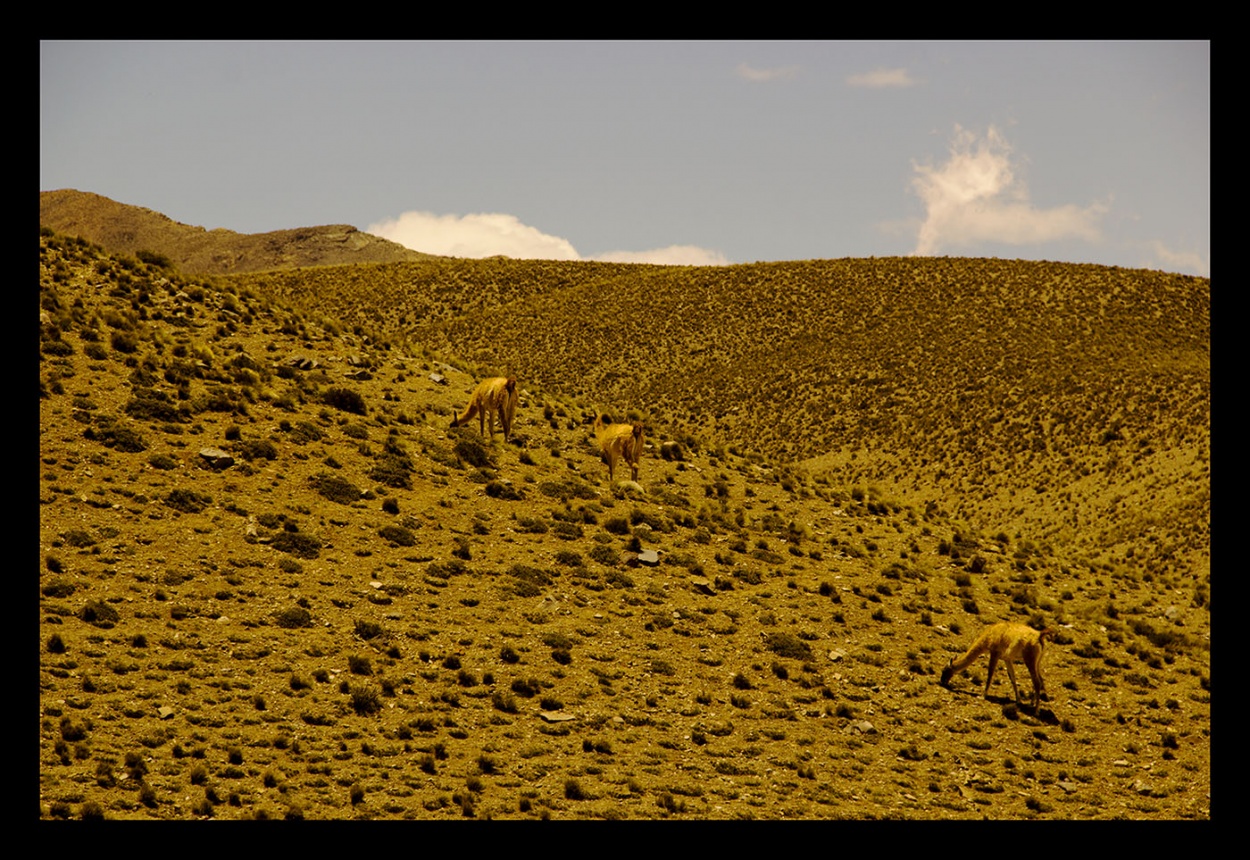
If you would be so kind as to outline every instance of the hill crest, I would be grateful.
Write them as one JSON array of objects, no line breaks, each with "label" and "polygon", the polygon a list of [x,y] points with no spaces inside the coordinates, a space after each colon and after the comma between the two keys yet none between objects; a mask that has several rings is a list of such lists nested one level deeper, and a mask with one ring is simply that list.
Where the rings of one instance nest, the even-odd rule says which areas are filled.
[{"label": "hill crest", "polygon": [[344,224],[297,228],[254,234],[243,234],[223,228],[208,229],[182,223],[146,207],[125,204],[97,194],[67,188],[40,193],[40,224],[60,233],[79,237],[121,253],[153,252],[169,259],[183,271],[199,274],[225,274],[326,265],[412,261],[432,257]]}]

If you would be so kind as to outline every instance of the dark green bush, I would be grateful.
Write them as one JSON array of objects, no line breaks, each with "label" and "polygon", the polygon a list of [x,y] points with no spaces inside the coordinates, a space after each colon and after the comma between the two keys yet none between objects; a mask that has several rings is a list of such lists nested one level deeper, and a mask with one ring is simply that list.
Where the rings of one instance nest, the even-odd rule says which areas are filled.
[{"label": "dark green bush", "polygon": [[278,626],[290,629],[309,627],[312,623],[311,613],[304,607],[296,606],[283,610],[274,612],[273,616]]},{"label": "dark green bush", "polygon": [[113,627],[120,617],[116,609],[106,603],[99,601],[90,601],[83,606],[78,615],[81,620],[99,627],[107,629]]},{"label": "dark green bush", "polygon": [[397,546],[413,546],[417,543],[415,534],[409,529],[402,526],[392,524],[382,527],[379,531],[379,535],[384,539]]},{"label": "dark green bush", "polygon": [[169,492],[165,500],[166,505],[176,510],[186,513],[198,513],[212,503],[211,497],[194,491],[181,488],[177,488]]},{"label": "dark green bush", "polygon": [[104,416],[100,416],[93,427],[88,427],[84,432],[84,438],[94,441],[98,441],[106,447],[126,453],[136,453],[146,450],[148,446],[142,435],[115,419]]},{"label": "dark green bush", "polygon": [[310,534],[298,532],[283,531],[274,536],[271,542],[271,546],[280,551],[302,558],[312,559],[318,557],[322,543],[320,539]]},{"label": "dark green bush", "polygon": [[809,645],[793,634],[782,632],[771,632],[764,635],[764,643],[766,647],[780,656],[806,661],[811,659],[812,651]]},{"label": "dark green bush", "polygon": [[340,504],[350,504],[360,500],[362,491],[350,482],[341,477],[322,472],[310,478],[310,483],[317,492],[327,499]]},{"label": "dark green bush", "polygon": [[363,398],[359,393],[353,390],[341,387],[333,387],[325,391],[323,395],[323,402],[327,405],[345,412],[361,415],[367,414],[367,407]]},{"label": "dark green bush", "polygon": [[148,460],[149,464],[154,468],[160,470],[171,470],[176,468],[178,464],[176,460],[171,456],[164,454],[152,454]]},{"label": "dark green bush", "polygon": [[241,457],[249,461],[260,459],[274,460],[277,456],[277,448],[267,440],[247,440],[239,442],[236,448]]},{"label": "dark green bush", "polygon": [[494,456],[481,437],[476,434],[462,433],[454,446],[453,450],[457,458],[462,462],[478,468],[494,468]]},{"label": "dark green bush", "polygon": [[136,251],[136,256],[140,261],[159,268],[166,269],[173,269],[175,264],[165,255],[157,252],[145,249],[140,249]]}]

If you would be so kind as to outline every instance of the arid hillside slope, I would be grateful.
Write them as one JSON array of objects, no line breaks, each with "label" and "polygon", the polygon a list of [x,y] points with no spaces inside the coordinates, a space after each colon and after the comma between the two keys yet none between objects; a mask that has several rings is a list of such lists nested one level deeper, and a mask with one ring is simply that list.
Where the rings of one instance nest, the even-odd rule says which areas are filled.
[{"label": "arid hillside slope", "polygon": [[[630,330],[650,299],[578,275],[613,270],[453,262],[430,278],[502,334],[508,318],[547,305],[573,344],[627,343],[639,367],[580,364],[606,387],[585,399],[559,393],[560,365],[524,367],[513,441],[448,426],[485,370],[511,362],[449,311],[440,349],[464,333],[480,369],[452,354],[438,362],[404,324],[392,339],[369,328],[360,287],[388,284],[389,267],[304,270],[311,311],[236,278],[194,277],[44,229],[40,241],[38,561],[39,795],[41,817],[95,819],[830,818],[1207,819],[1211,817],[1210,576],[1154,554],[1091,560],[1076,542],[953,521],[939,504],[910,505],[902,480],[842,481],[838,469],[796,465],[666,423],[689,417],[656,368],[689,368],[654,335],[667,325],[676,344],[703,343],[683,316]],[[940,673],[986,625],[1005,619],[1056,631],[1044,657],[1046,698],[1034,709],[1028,673],[1017,664],[1021,706],[1001,663],[988,690],[985,658],[943,688]],[[597,410],[634,411],[648,426],[638,485],[609,483],[589,431]],[[1125,465],[1101,472],[1125,482],[1156,451],[1186,451],[1188,437],[1161,415],[1156,430],[1124,419],[1098,449]],[[966,403],[930,405],[916,390],[911,412],[937,423],[917,439],[943,439]],[[633,302],[575,323],[578,289]],[[669,271],[620,269],[623,284],[663,287]],[[897,387],[884,345],[859,361]],[[750,380],[788,357],[756,354],[740,371]],[[636,369],[656,399],[621,397]],[[714,331],[730,356],[744,352],[729,325]],[[528,292],[534,300],[498,314],[490,302]],[[726,321],[713,274],[707,319]],[[1122,484],[1123,492],[1165,497],[1164,486]],[[1059,492],[1018,486],[1019,504]],[[1177,526],[1192,536],[1209,500]],[[1027,457],[1050,457],[1054,428]],[[725,416],[747,426],[752,400]],[[1074,361],[1084,385],[1105,382]],[[983,441],[983,459],[1014,457],[991,447]],[[929,471],[972,468],[941,459]],[[1074,427],[1086,402],[1072,394]],[[717,383],[740,386],[727,366]]]},{"label": "arid hillside slope", "polygon": [[1158,272],[1042,262],[952,258],[893,258],[811,261],[718,267],[674,267],[506,260],[449,260],[375,267],[258,274],[239,283],[387,337],[519,376],[550,391],[599,399],[673,428],[826,474],[839,483],[872,483],[921,507],[930,505],[984,529],[1026,532],[1076,547],[1101,560],[1135,558],[1200,575],[1209,568],[1210,280]]},{"label": "arid hillside slope", "polygon": [[182,224],[150,209],[121,203],[99,195],[68,189],[40,193],[40,224],[68,236],[78,236],[126,255],[142,254],[165,258],[187,273],[213,274],[336,264],[408,261],[422,259],[428,256],[344,224],[283,230],[259,234],[242,234],[220,228],[213,230]]}]

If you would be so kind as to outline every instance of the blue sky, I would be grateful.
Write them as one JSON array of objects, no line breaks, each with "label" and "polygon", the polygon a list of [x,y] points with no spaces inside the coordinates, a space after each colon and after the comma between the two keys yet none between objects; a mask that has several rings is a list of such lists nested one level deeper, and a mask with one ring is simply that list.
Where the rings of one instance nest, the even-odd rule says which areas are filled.
[{"label": "blue sky", "polygon": [[40,190],[76,188],[161,212],[182,223],[249,233],[344,222],[427,252],[458,255],[717,263],[919,254],[1012,257],[1098,263],[1210,275],[1210,44],[1201,42],[44,42],[40,46]]}]

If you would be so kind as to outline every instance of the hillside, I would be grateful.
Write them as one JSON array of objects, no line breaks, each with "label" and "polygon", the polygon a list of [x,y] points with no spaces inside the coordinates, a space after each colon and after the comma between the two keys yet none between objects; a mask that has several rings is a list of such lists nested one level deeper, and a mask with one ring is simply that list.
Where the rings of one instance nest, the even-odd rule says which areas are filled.
[{"label": "hillside", "polygon": [[[1005,819],[1210,818],[1210,573],[1157,557],[1087,558],[1111,519],[1074,525],[1074,540],[952,520],[945,501],[914,505],[904,493],[940,486],[941,472],[986,475],[965,450],[988,462],[1096,464],[1127,500],[1152,493],[1190,541],[1209,512],[1209,341],[1191,342],[1206,282],[1160,285],[1138,334],[1090,335],[1069,358],[1070,388],[1044,388],[1062,370],[1035,316],[990,313],[1006,292],[953,286],[944,308],[955,332],[900,322],[925,278],[905,260],[871,263],[912,273],[867,317],[858,292],[793,274],[867,264],[815,263],[772,269],[790,299],[761,279],[729,309],[734,290],[702,270],[459,261],[307,270],[255,279],[194,277],[45,230],[40,235],[39,622],[41,816],[56,818],[1000,818]],[[986,699],[984,659],[944,689],[936,679],[984,625],[1004,619],[1058,631],[1045,656],[1046,701],[1017,707],[1001,666]],[[475,384],[474,365],[521,374],[523,395],[513,442],[447,426]],[[609,486],[587,426],[599,408],[646,419],[649,444],[637,487]],[[791,465],[768,427],[754,411],[792,400],[816,413],[777,411],[778,426],[856,436],[851,464]],[[1029,400],[1072,410],[1018,450],[1007,427],[962,442],[962,428],[1022,420]],[[1164,507],[1172,490],[1133,470],[1199,450],[1177,492],[1195,497],[1192,508]],[[1120,332],[1133,317],[1131,272],[1108,294],[1106,318],[1066,311]],[[915,490],[907,478],[926,454],[892,449],[899,472],[872,445],[908,429],[931,459]],[[817,387],[838,351],[861,347],[844,386]],[[926,332],[911,369],[901,345],[869,337],[870,322],[883,333]],[[1001,331],[1013,327],[1030,352],[1013,359]],[[1019,506],[1060,491],[1018,484]],[[823,284],[828,318],[818,317],[811,283]],[[818,332],[820,343],[781,346],[800,331]],[[983,389],[1017,393],[989,408]]]},{"label": "hillside", "polygon": [[261,234],[242,234],[221,228],[210,230],[177,222],[160,213],[141,207],[123,204],[95,194],[66,189],[40,193],[40,225],[70,236],[76,236],[130,256],[143,252],[165,258],[185,272],[205,274],[246,272],[320,265],[409,261],[429,257],[345,224],[275,231]]},{"label": "hillside", "polygon": [[254,290],[328,313],[363,330],[514,374],[543,388],[631,409],[664,426],[790,463],[841,484],[874,484],[922,509],[930,506],[983,530],[1017,532],[1080,551],[1090,563],[1145,564],[1188,577],[1209,572],[1210,280],[1157,272],[1054,263],[980,259],[898,258],[758,264],[716,268],[489,260],[451,260],[377,267],[262,274],[240,280]]}]

